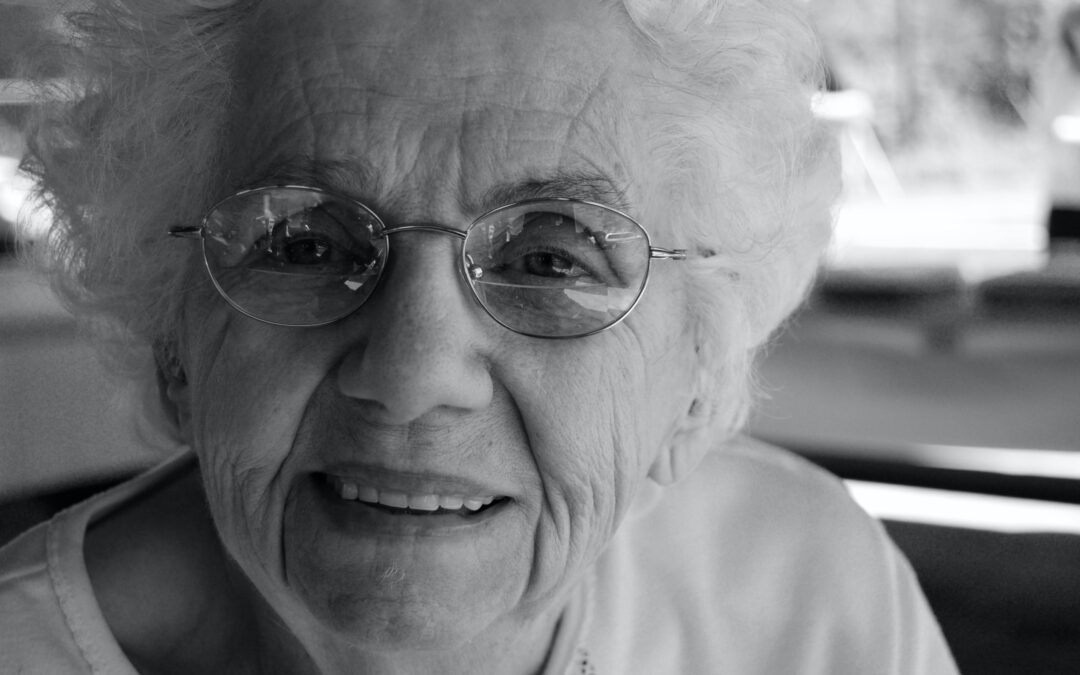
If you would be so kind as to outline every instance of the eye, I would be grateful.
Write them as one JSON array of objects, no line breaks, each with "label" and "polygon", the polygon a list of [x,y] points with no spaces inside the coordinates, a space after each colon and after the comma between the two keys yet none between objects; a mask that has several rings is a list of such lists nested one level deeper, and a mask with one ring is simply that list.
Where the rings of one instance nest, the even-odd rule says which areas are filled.
[{"label": "eye", "polygon": [[310,208],[287,214],[272,214],[276,220],[269,222],[269,214],[263,217],[265,234],[255,241],[245,262],[248,268],[303,274],[352,274],[373,264],[377,255],[370,243],[360,240],[351,233],[348,226],[350,221],[341,214],[335,213],[323,203]]},{"label": "eye", "polygon": [[502,223],[491,232],[487,240],[483,257],[487,271],[505,283],[524,285],[571,285],[611,283],[614,276],[603,250],[598,246],[591,232],[568,215],[552,212],[529,212]]},{"label": "eye", "polygon": [[545,277],[562,278],[574,278],[587,275],[588,271],[567,255],[560,252],[546,251],[540,251],[523,255],[505,265],[504,268],[514,268],[527,274]]},{"label": "eye", "polygon": [[273,229],[267,253],[276,260],[282,263],[292,265],[318,265],[342,259],[346,253],[332,239],[321,233],[303,232],[296,234],[290,234],[287,223],[281,223]]}]

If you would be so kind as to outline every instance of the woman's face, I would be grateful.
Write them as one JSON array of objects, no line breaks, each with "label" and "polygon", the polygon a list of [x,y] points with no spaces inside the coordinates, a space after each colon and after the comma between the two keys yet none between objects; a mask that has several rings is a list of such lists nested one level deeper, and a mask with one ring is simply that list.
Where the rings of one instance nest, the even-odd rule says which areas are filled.
[{"label": "woman's face", "polygon": [[[518,335],[498,325],[474,302],[457,269],[459,239],[430,231],[397,234],[379,288],[359,311],[338,323],[318,328],[281,328],[257,322],[229,308],[206,284],[188,297],[180,349],[189,382],[172,388],[200,461],[215,522],[229,551],[275,609],[300,633],[309,625],[358,645],[394,648],[460,645],[496,627],[525,626],[553,607],[608,542],[652,464],[689,408],[694,355],[679,265],[658,261],[642,301],[624,323],[592,337],[550,341]],[[342,2],[282,4],[266,11],[246,47],[235,143],[229,149],[228,169],[241,185],[303,182],[350,195],[374,209],[388,225],[431,223],[460,228],[508,195],[534,193],[611,200],[619,190],[658,246],[670,243],[672,231],[646,196],[650,176],[630,70],[639,58],[618,18],[593,4],[567,0],[549,3]],[[492,505],[473,513],[461,501],[490,499]],[[377,492],[384,506],[358,501]],[[437,502],[447,511],[417,513]]]}]

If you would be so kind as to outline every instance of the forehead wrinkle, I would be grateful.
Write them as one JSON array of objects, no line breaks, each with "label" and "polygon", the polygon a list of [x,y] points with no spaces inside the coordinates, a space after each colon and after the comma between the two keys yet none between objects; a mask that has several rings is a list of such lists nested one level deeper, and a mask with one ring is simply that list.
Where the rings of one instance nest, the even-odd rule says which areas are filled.
[{"label": "forehead wrinkle", "polygon": [[589,189],[597,190],[602,199],[591,199],[629,213],[630,201],[627,196],[629,184],[616,181],[608,176],[613,172],[625,181],[628,177],[625,173],[628,167],[635,165],[634,158],[623,156],[628,148],[625,142],[638,136],[634,131],[631,109],[632,97],[627,95],[628,87],[617,84],[619,80],[625,81],[625,73],[613,64],[609,64],[592,82],[592,86],[582,87],[585,94],[577,107],[565,132],[563,147],[569,149],[582,147],[582,139],[606,139],[600,150],[593,146],[593,153],[585,153],[578,156],[591,170],[575,172],[588,184]]},{"label": "forehead wrinkle", "polygon": [[[244,71],[260,73],[259,77],[244,80],[251,98],[234,112],[235,124],[245,127],[241,135],[245,147],[253,149],[240,177],[248,185],[251,181],[250,176],[260,174],[260,167],[274,164],[276,159],[275,148],[295,148],[302,143],[314,147],[316,142],[315,112],[312,103],[312,91],[305,75],[306,64],[301,56],[303,52],[295,42],[295,36],[285,30],[287,43],[283,45],[276,44],[273,56],[274,68],[267,68],[269,56],[256,38],[257,32],[249,36],[248,60]],[[282,114],[286,109],[291,113],[286,117]]]},{"label": "forehead wrinkle", "polygon": [[[625,182],[618,180],[604,167],[593,161],[584,161],[586,168],[559,170],[525,170],[519,179],[501,182],[484,190],[478,198],[469,196],[470,190],[459,180],[457,203],[461,213],[478,215],[504,205],[528,199],[551,198],[568,198],[599,203],[629,213],[632,209]],[[383,183],[383,174],[366,158],[354,155],[341,158],[317,157],[310,153],[295,152],[290,154],[278,154],[265,163],[265,168],[246,181],[242,187],[295,184],[320,188],[363,202],[373,209],[387,211],[401,205],[389,194],[394,191]],[[292,136],[291,129],[299,125],[314,129],[311,118],[301,118],[285,126],[275,137]],[[464,172],[457,170],[459,177],[464,180]],[[271,143],[280,147],[288,144]]]},{"label": "forehead wrinkle", "polygon": [[[458,166],[441,175],[456,185],[440,180],[443,195],[430,197],[440,202],[449,197],[463,214],[478,214],[523,198],[566,197],[596,202],[629,212],[625,171],[631,156],[613,163],[611,159],[624,155],[629,149],[621,146],[616,133],[623,125],[620,89],[615,83],[624,74],[618,65],[604,64],[601,69],[574,70],[573,75],[586,75],[585,81],[546,75],[515,62],[503,64],[494,72],[478,63],[459,64],[471,68],[438,79],[425,72],[414,73],[425,86],[404,86],[400,80],[354,79],[360,73],[344,65],[357,52],[377,61],[385,47],[356,39],[328,40],[332,54],[317,63],[297,48],[297,40],[289,31],[289,63],[280,79],[296,78],[295,95],[288,97],[295,106],[292,120],[273,135],[276,141],[263,147],[297,149],[297,137],[309,138],[305,152],[288,157],[266,153],[275,159],[258,177],[263,184],[286,181],[310,184],[350,196],[386,212],[399,201],[401,207],[432,200],[409,194],[392,198],[395,186],[385,184],[385,167],[378,171],[358,156],[347,159],[315,159],[325,154],[337,154],[337,136],[328,137],[315,118],[357,114],[371,116],[354,108],[369,106],[374,98],[433,104],[433,98],[445,98],[452,106],[463,98],[470,100],[472,112],[507,110],[531,114],[538,108],[569,119],[567,124],[545,139],[537,132],[527,139],[561,146],[562,158],[533,167],[523,166],[507,182],[485,189],[483,185],[467,186],[467,178],[477,175],[462,168],[462,161],[477,154],[462,132],[456,135],[459,153],[451,154]],[[515,75],[532,80],[536,85],[522,88],[502,86]],[[479,160],[498,176],[497,158],[486,155]],[[328,95],[351,90],[354,98],[342,99]],[[422,109],[415,109],[413,122],[423,122]],[[323,29],[336,30],[340,25],[331,24]],[[461,126],[466,120],[458,116],[456,123]]]},{"label": "forehead wrinkle", "polygon": [[[624,116],[619,114],[621,97],[610,95],[619,90],[610,86],[611,77],[617,69],[610,67],[589,84],[571,83],[557,79],[539,79],[553,85],[549,92],[559,91],[560,104],[567,106],[560,116],[569,120],[558,138],[535,136],[532,140],[560,145],[563,151],[559,166],[553,170],[543,169],[526,170],[520,179],[502,182],[487,189],[478,198],[470,198],[464,190],[459,194],[459,208],[466,213],[485,212],[494,208],[527,199],[563,197],[599,203],[629,213],[631,208],[626,177],[623,170],[627,161],[610,162],[613,156],[621,156],[618,131]],[[488,102],[486,110],[499,109],[529,114],[534,111],[527,106]],[[534,95],[538,88],[534,87],[526,95]],[[582,138],[591,141],[583,148]]]}]

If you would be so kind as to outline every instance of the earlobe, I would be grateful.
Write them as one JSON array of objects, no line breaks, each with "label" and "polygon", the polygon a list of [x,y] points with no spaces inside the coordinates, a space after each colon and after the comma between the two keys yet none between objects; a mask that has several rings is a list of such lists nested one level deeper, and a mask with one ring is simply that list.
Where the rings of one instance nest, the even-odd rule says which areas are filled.
[{"label": "earlobe", "polygon": [[186,375],[182,365],[176,357],[171,354],[171,350],[155,350],[159,403],[166,419],[173,424],[180,438],[186,440],[188,436],[190,418],[189,387]]},{"label": "earlobe", "polygon": [[702,402],[696,399],[673,434],[668,444],[661,450],[650,468],[648,475],[651,480],[662,486],[670,485],[682,479],[692,471],[703,458],[711,446],[711,415]]}]

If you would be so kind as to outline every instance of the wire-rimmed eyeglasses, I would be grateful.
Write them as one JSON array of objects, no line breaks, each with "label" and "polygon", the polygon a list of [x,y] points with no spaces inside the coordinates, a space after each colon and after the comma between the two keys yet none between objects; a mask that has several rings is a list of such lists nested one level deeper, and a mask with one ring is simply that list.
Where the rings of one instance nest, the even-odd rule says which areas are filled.
[{"label": "wire-rimmed eyeglasses", "polygon": [[491,210],[461,230],[430,223],[387,227],[372,210],[355,200],[313,187],[282,185],[242,190],[215,204],[197,226],[171,226],[169,235],[201,239],[204,262],[214,285],[227,302],[243,314],[267,323],[285,326],[320,326],[342,319],[359,309],[376,289],[390,251],[389,236],[408,231],[441,232],[461,239],[461,272],[475,299],[496,322],[515,332],[532,337],[563,338],[588,336],[616,325],[635,307],[645,288],[652,259],[685,260],[686,250],[653,247],[645,230],[627,214],[601,204],[565,198],[525,200]]}]

